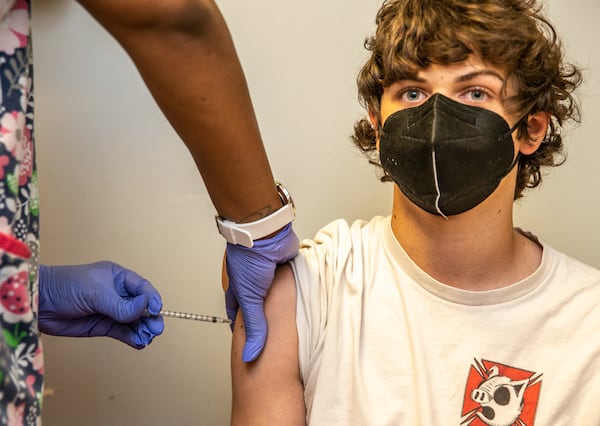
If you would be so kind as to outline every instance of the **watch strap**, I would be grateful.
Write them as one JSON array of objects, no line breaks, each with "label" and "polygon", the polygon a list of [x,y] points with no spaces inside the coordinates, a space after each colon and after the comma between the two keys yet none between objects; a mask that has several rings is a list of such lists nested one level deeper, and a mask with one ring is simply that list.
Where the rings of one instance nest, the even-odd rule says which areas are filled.
[{"label": "watch strap", "polygon": [[249,248],[253,247],[253,241],[264,237],[278,230],[294,220],[295,216],[293,204],[286,204],[286,205],[269,215],[256,221],[245,223],[238,223],[218,217],[216,219],[218,229],[221,235],[229,242],[233,244],[238,244]]},{"label": "watch strap", "polygon": [[216,222],[219,233],[230,243],[244,246],[250,248],[254,246],[253,241],[269,235],[282,228],[295,219],[295,209],[293,201],[288,191],[281,183],[277,182],[276,187],[281,200],[284,205],[264,218],[252,222],[240,223],[234,222],[216,215]]}]

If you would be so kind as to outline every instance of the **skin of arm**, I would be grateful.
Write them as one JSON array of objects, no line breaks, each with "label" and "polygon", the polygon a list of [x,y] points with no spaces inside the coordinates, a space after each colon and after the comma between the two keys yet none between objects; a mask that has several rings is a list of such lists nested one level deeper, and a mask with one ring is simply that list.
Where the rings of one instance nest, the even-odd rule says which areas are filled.
[{"label": "skin of arm", "polygon": [[305,425],[305,409],[302,384],[300,377],[298,353],[298,338],[295,317],[296,294],[294,277],[289,265],[283,265],[278,268],[265,302],[265,311],[269,329],[267,340],[263,353],[255,362],[244,363],[240,356],[245,340],[243,318],[239,313],[235,324],[231,355],[233,392],[232,407],[232,426],[273,425]]},{"label": "skin of arm", "polygon": [[[282,205],[262,141],[247,85],[229,30],[214,0],[79,0],[80,4],[117,40],[132,59],[145,83],[164,114],[190,151],[213,203],[220,216],[235,222],[251,222],[262,218],[279,209]],[[248,340],[245,360],[251,360],[260,355],[266,336],[266,328],[262,308],[262,299],[272,278],[276,264],[287,261],[297,250],[297,238],[291,230],[282,234],[275,232],[265,238],[281,235],[281,245],[274,247],[267,242],[261,250],[256,249],[251,255],[232,256],[232,263],[249,273],[232,277],[232,290],[226,296],[227,315],[233,318],[239,306],[248,320]],[[228,245],[229,253],[239,253],[234,245]]]},{"label": "skin of arm", "polygon": [[133,61],[158,105],[189,150],[201,174],[212,201],[220,216],[238,222],[249,222],[266,216],[281,206],[260,134],[245,78],[226,24],[216,4],[211,0],[78,0],[81,5],[119,42]]}]

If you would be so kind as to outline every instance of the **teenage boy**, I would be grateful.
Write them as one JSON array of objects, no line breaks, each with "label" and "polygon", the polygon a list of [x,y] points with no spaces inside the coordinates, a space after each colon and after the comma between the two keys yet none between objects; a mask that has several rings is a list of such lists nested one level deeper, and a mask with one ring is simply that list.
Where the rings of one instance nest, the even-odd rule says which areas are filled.
[{"label": "teenage boy", "polygon": [[600,340],[596,335],[600,317],[600,272],[554,250],[532,234],[513,227],[513,202],[526,188],[539,185],[542,167],[559,165],[564,144],[559,131],[565,121],[579,118],[572,93],[582,80],[579,70],[564,63],[560,43],[536,0],[396,0],[384,2],[377,16],[377,32],[366,44],[371,53],[358,78],[359,91],[369,117],[356,123],[354,141],[371,157],[376,152],[386,179],[395,182],[391,216],[356,222],[334,221],[301,246],[300,255],[278,271],[265,303],[269,333],[264,353],[255,363],[245,364],[238,360],[245,334],[241,319],[236,322],[232,352],[233,424],[390,425],[595,425],[600,424]]}]

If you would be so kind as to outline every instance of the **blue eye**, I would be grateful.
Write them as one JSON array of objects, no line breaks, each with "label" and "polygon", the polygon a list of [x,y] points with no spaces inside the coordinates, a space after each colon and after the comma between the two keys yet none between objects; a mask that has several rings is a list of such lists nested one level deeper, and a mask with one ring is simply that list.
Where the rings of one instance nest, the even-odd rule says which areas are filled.
[{"label": "blue eye", "polygon": [[479,89],[473,89],[468,92],[469,98],[474,101],[481,101],[486,100],[488,95],[487,95],[486,91]]},{"label": "blue eye", "polygon": [[418,89],[410,88],[402,91],[400,94],[401,99],[405,101],[412,102],[419,101],[423,99],[424,95],[422,91]]},{"label": "blue eye", "polygon": [[406,95],[409,100],[418,100],[420,96],[420,93],[416,90],[411,90],[406,92]]}]

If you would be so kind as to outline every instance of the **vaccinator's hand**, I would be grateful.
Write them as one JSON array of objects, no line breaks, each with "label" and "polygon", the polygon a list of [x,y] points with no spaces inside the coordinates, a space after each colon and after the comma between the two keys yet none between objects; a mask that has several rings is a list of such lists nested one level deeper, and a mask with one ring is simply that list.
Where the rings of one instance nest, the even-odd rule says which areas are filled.
[{"label": "vaccinator's hand", "polygon": [[243,361],[247,362],[255,360],[263,350],[267,335],[267,325],[264,310],[264,300],[272,283],[277,265],[287,262],[297,255],[299,246],[299,241],[290,223],[271,238],[255,240],[252,248],[227,243],[226,252],[226,270],[228,275],[229,285],[225,295],[227,316],[230,320],[235,321],[237,310],[241,307],[245,327],[246,341],[242,356]]},{"label": "vaccinator's hand", "polygon": [[150,344],[154,337],[161,334],[164,328],[164,320],[158,314],[162,306],[162,301],[159,293],[148,281],[132,271],[112,262],[104,261],[90,264],[69,266],[50,266],[40,265],[39,318],[39,328],[41,332],[52,335],[77,337],[86,336],[108,336],[121,341],[137,349],[141,349]]}]

